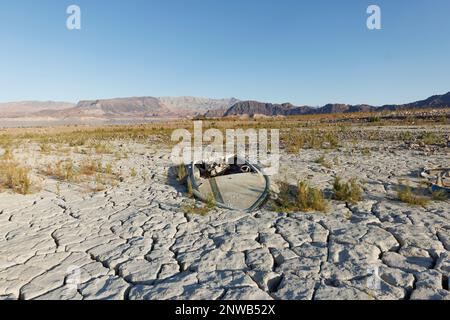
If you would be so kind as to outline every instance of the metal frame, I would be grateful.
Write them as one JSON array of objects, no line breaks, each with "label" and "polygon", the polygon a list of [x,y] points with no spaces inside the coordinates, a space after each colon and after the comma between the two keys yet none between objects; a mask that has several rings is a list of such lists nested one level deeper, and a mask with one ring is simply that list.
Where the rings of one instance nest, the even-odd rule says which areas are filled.
[{"label": "metal frame", "polygon": [[[270,188],[270,178],[266,175],[262,174],[261,169],[256,165],[252,164],[245,160],[245,164],[249,166],[258,173],[263,175],[265,180],[265,190],[258,199],[251,207],[244,210],[244,211],[249,213],[254,211],[258,209],[264,202],[267,198],[269,194]],[[197,181],[194,176],[194,169],[195,163],[191,163],[193,164],[188,165],[188,179],[192,186],[193,191],[193,195],[204,202],[208,200],[198,191],[199,185],[198,187]],[[238,209],[233,208],[226,205],[220,202],[215,202],[218,207],[230,210],[237,211]]]}]

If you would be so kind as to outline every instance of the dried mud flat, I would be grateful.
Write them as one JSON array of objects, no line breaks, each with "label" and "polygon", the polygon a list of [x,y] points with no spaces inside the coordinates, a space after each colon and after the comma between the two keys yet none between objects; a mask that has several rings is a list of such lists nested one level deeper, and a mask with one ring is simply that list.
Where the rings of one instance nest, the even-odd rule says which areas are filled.
[{"label": "dried mud flat", "polygon": [[[353,205],[330,199],[328,213],[304,212],[282,213],[271,211],[268,205],[253,214],[216,209],[204,216],[183,213],[182,205],[193,202],[186,196],[184,188],[170,173],[170,150],[154,145],[128,144],[129,157],[117,161],[122,170],[136,170],[135,174],[127,181],[94,193],[70,183],[58,183],[48,178],[38,193],[24,196],[6,192],[0,193],[0,299],[318,299],[450,299],[448,283],[450,272],[450,201],[432,201],[425,207],[408,205],[397,200],[395,189],[400,178],[419,183],[418,172],[423,167],[449,166],[449,148],[442,148],[433,152],[400,147],[397,142],[367,141],[358,143],[358,151],[349,141],[336,150],[301,150],[299,155],[282,154],[280,173],[273,180],[288,178],[293,183],[304,178],[324,190],[329,190],[336,175],[346,178],[358,178],[363,184],[363,201]],[[31,150],[18,155],[35,165],[44,158],[34,154],[32,145]],[[329,169],[314,160],[325,154],[326,159],[337,159]],[[45,161],[55,161],[49,155]]]}]

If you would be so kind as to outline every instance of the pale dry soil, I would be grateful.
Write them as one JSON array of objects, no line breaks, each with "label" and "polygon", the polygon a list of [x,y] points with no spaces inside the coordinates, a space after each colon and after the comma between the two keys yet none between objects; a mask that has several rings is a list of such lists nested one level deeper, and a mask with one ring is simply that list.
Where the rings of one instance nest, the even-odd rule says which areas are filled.
[{"label": "pale dry soil", "polygon": [[[169,157],[170,151],[156,146],[130,145],[129,157],[118,162],[121,169],[137,168],[137,176],[99,193],[88,192],[75,184],[57,183],[49,178],[42,182],[42,189],[38,193],[25,196],[4,192],[0,194],[0,298],[6,299],[318,299],[450,299],[448,280],[450,272],[450,201],[432,202],[425,208],[407,205],[396,200],[395,188],[399,178],[418,182],[417,174],[422,167],[449,166],[449,152],[447,148],[428,156],[418,151],[399,149],[387,142],[370,142],[363,146],[371,149],[370,154],[356,150],[351,144],[325,154],[329,161],[340,160],[329,169],[313,162],[325,151],[317,150],[302,150],[299,155],[282,155],[280,174],[272,180],[287,178],[292,183],[307,178],[314,185],[329,191],[336,174],[346,178],[357,177],[363,184],[363,201],[355,205],[330,200],[328,213],[275,213],[267,206],[253,214],[215,209],[205,216],[184,214],[182,205],[192,202],[186,195],[183,187],[173,177],[167,178],[171,163]],[[21,157],[36,165],[46,157],[32,157],[24,151]]]}]

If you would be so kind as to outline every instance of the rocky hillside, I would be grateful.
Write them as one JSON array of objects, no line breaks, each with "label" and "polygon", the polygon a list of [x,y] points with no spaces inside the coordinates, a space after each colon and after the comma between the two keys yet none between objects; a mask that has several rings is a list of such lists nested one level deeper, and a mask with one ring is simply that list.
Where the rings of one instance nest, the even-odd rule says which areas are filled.
[{"label": "rocky hillside", "polygon": [[410,109],[443,108],[450,108],[450,92],[443,95],[436,95],[427,99],[400,105],[386,105],[378,107],[367,105],[329,104],[321,107],[301,106],[295,106],[289,103],[278,104],[252,101],[240,101],[234,98],[226,99],[215,99],[191,97],[138,97],[80,101],[77,105],[65,102],[35,102],[37,101],[6,103],[0,104],[0,118],[20,118],[79,119],[87,118],[102,119],[123,119],[180,118],[191,118],[198,115],[203,115],[207,117],[217,117],[247,115],[283,116],[309,114],[331,114],[376,111],[392,111]]},{"label": "rocky hillside", "polygon": [[20,102],[16,102],[0,103],[0,117],[26,117],[31,116],[38,112],[47,111],[51,112],[65,110],[74,107],[74,104],[67,102],[45,101],[24,101]]},{"label": "rocky hillside", "polygon": [[256,114],[267,115],[271,116],[282,115],[292,115],[306,113],[314,109],[310,107],[296,107],[289,103],[280,104],[264,103],[259,102],[255,101],[243,101],[235,104],[223,113],[223,116],[227,116],[240,115],[247,114],[252,116]]},{"label": "rocky hillside", "polygon": [[383,110],[388,110],[409,109],[413,109],[418,108],[416,109],[427,108],[446,108],[450,107],[450,92],[442,95],[435,95],[423,100],[401,105],[386,105],[380,108]]},{"label": "rocky hillside", "polygon": [[[160,98],[152,97],[131,97],[129,98],[121,98],[97,100],[84,100],[75,105],[71,104],[65,105],[65,108],[36,107],[29,106],[26,116],[31,117],[44,117],[60,119],[63,118],[99,118],[103,119],[126,118],[157,118],[172,117],[176,118],[191,117],[197,115],[201,115],[209,111],[221,110],[222,113],[239,101],[235,98],[225,99],[216,99],[189,97],[164,97]],[[0,109],[0,117],[9,115],[4,114],[3,116]]]},{"label": "rocky hillside", "polygon": [[226,110],[216,110],[213,112],[207,112],[204,116],[211,117],[218,117],[242,115],[248,115],[252,116],[258,114],[270,116],[282,115],[287,116],[291,115],[310,114],[328,114],[349,113],[358,112],[381,111],[392,111],[408,109],[446,108],[450,108],[450,92],[443,95],[436,95],[424,100],[414,102],[400,105],[385,105],[380,107],[368,105],[331,104],[320,107],[300,106],[295,106],[289,103],[277,104],[252,101],[242,101],[238,102]]},{"label": "rocky hillside", "polygon": [[130,117],[156,117],[169,114],[170,110],[160,102],[157,98],[151,97],[133,97],[131,98],[123,98],[99,100],[80,101],[74,108],[63,111],[63,115],[104,117],[108,118],[121,116]]},{"label": "rocky hillside", "polygon": [[195,115],[204,114],[207,112],[214,112],[218,110],[225,111],[240,100],[234,98],[226,99],[216,99],[193,97],[160,97],[159,100],[163,105],[173,112],[177,113],[181,112],[185,114]]}]

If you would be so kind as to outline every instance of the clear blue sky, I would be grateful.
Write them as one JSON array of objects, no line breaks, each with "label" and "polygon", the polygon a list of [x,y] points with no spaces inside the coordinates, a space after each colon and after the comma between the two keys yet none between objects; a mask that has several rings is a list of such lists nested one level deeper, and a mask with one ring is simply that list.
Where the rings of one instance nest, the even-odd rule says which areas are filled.
[{"label": "clear blue sky", "polygon": [[[342,0],[94,0],[2,0],[0,6],[0,101],[33,100],[58,100],[65,101],[132,96],[174,96],[187,95],[222,98],[229,97],[275,102],[291,102],[295,104],[320,105],[331,102],[383,104],[407,102],[450,91],[450,1],[446,0]],[[70,31],[66,29],[66,7],[71,4],[80,5],[82,12],[82,31]],[[369,4],[378,4],[382,10],[382,31],[369,31],[366,27],[366,9]]]}]

